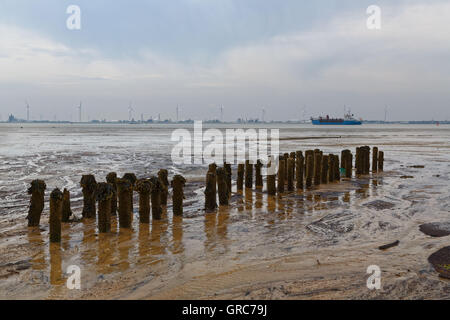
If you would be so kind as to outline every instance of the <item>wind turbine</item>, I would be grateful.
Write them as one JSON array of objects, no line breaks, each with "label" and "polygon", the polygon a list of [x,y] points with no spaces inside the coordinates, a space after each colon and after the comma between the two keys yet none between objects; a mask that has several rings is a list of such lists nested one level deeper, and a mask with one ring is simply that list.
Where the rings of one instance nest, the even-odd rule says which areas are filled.
[{"label": "wind turbine", "polygon": [[386,122],[387,118],[388,107],[386,106],[385,105],[384,114],[384,122]]},{"label": "wind turbine", "polygon": [[222,123],[223,121],[223,108],[224,110],[223,105],[221,105],[220,108],[220,112],[221,116],[220,117]]},{"label": "wind turbine", "polygon": [[80,103],[78,107],[77,108],[79,111],[79,121],[81,124],[82,120],[82,103],[80,100]]},{"label": "wind turbine", "polygon": [[134,112],[134,109],[132,108],[131,101],[128,108],[129,116],[129,121],[131,121],[132,117],[132,112]]},{"label": "wind turbine", "polygon": [[30,118],[29,119],[30,111],[30,107],[27,101],[26,102],[27,116],[27,122],[29,122]]},{"label": "wind turbine", "polygon": [[265,108],[262,108],[262,120],[261,118],[262,122],[265,122],[265,115],[266,111]]}]

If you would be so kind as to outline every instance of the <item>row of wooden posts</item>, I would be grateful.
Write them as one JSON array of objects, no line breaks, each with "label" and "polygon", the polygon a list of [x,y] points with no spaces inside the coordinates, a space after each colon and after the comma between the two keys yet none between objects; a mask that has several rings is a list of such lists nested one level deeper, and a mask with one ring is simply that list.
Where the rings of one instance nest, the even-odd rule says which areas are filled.
[{"label": "row of wooden posts", "polygon": [[[139,217],[140,223],[149,223],[151,210],[153,220],[161,219],[162,207],[167,205],[169,183],[167,170],[161,169],[156,176],[146,179],[139,179],[132,173],[127,173],[120,179],[114,171],[106,175],[106,182],[96,182],[94,175],[83,175],[80,182],[82,188],[83,200],[82,218],[95,219],[97,210],[96,205],[98,201],[98,229],[100,233],[110,232],[111,226],[111,216],[116,216],[118,211],[120,228],[131,228],[133,216],[133,191],[139,192]],[[280,154],[277,174],[267,175],[266,182],[268,195],[284,194],[286,186],[288,191],[294,191],[294,180],[296,189],[310,188],[314,185],[324,184],[341,180],[340,168],[342,168],[346,178],[351,178],[353,169],[353,156],[350,150],[343,150],[341,154],[341,163],[338,155],[331,154],[325,155],[318,149],[306,151],[304,157],[302,151]],[[224,163],[223,167],[219,167],[214,163],[209,165],[206,177],[205,200],[205,211],[214,211],[217,207],[217,194],[219,198],[219,205],[228,205],[231,196],[232,178],[232,169],[230,164]],[[49,223],[50,242],[61,242],[61,222],[69,222],[72,214],[70,202],[70,192],[66,189],[62,192],[57,187],[50,193],[50,212]],[[263,177],[261,173],[262,163],[258,160],[254,165],[248,160],[244,163],[238,164],[237,171],[237,191],[241,193],[244,188],[252,189],[254,180],[256,189],[263,189]],[[28,227],[38,226],[44,206],[44,196],[46,185],[43,180],[33,180],[28,191],[31,197],[28,215]],[[187,179],[180,175],[175,175],[171,181],[173,214],[179,216],[183,216],[184,187]],[[355,166],[357,175],[368,174],[370,170],[370,147],[365,146],[356,148]],[[374,146],[372,156],[372,172],[383,171],[384,153]],[[252,178],[255,171],[255,179]]]}]

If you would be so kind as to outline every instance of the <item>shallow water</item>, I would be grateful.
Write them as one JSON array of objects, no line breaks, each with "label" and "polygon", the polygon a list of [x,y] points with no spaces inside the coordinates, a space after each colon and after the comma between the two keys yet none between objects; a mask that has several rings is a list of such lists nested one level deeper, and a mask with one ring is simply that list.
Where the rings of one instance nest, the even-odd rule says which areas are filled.
[{"label": "shallow water", "polygon": [[[47,125],[0,124],[0,297],[51,298],[94,297],[149,297],[170,287],[177,288],[186,281],[193,281],[210,272],[220,273],[279,258],[294,257],[311,266],[318,261],[337,258],[355,262],[337,264],[331,276],[335,277],[378,260],[388,264],[387,269],[407,265],[409,269],[426,270],[430,280],[436,278],[423,255],[434,251],[445,242],[444,238],[431,240],[417,230],[420,223],[449,220],[450,126],[404,125],[366,125],[355,127],[316,127],[308,125],[268,125],[264,127],[280,129],[280,152],[319,148],[325,152],[339,154],[342,149],[363,145],[376,146],[385,152],[385,173],[327,185],[311,191],[290,193],[281,199],[268,198],[264,192],[255,191],[233,196],[231,206],[210,214],[204,214],[203,182],[207,165],[171,165],[170,154],[173,143],[170,139],[173,130],[183,126],[151,125]],[[61,246],[48,246],[48,195],[54,187],[71,191],[72,209],[75,215],[81,216],[82,198],[79,182],[82,174],[94,173],[98,181],[103,180],[108,172],[116,171],[119,176],[126,172],[134,172],[139,178],[155,174],[161,168],[168,168],[170,176],[179,172],[187,178],[185,208],[185,217],[172,217],[170,202],[162,221],[153,221],[148,225],[139,225],[136,195],[134,210],[133,231],[119,230],[113,222],[113,233],[106,235],[98,235],[94,221],[65,224]],[[30,181],[37,178],[45,180],[47,185],[46,205],[39,229],[27,229],[25,220],[29,198],[26,191]],[[230,279],[221,284],[201,283],[196,287],[180,291],[188,297],[201,297],[235,287],[241,282],[253,278],[247,274],[245,279]],[[83,290],[75,292],[65,289],[66,267],[73,264],[81,267],[83,274]],[[400,243],[397,249],[381,252],[371,249],[398,239]],[[312,276],[308,268],[299,267],[299,276]],[[344,291],[351,284],[347,283],[337,289]],[[106,286],[111,292],[96,292]],[[424,165],[424,168],[412,168],[413,165]],[[237,127],[233,125],[224,125],[219,128]],[[180,297],[169,293],[166,297]],[[414,177],[403,179],[405,175]]]}]

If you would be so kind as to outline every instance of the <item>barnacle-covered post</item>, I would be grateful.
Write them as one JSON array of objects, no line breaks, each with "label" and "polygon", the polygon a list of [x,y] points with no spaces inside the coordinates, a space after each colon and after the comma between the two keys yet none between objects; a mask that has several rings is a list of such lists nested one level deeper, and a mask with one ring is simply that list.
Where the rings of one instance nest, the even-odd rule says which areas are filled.
[{"label": "barnacle-covered post", "polygon": [[165,169],[160,169],[158,173],[158,178],[160,179],[161,185],[161,205],[166,206],[167,206],[168,192],[169,181],[168,180],[168,171]]},{"label": "barnacle-covered post", "polygon": [[96,218],[96,201],[95,197],[97,185],[94,175],[83,175],[81,179],[80,184],[82,188],[83,198],[83,203],[82,218]]},{"label": "barnacle-covered post", "polygon": [[57,188],[51,192],[50,197],[50,209],[49,224],[49,228],[50,242],[54,243],[57,242],[61,242],[61,223],[62,213],[63,195],[61,191]]},{"label": "barnacle-covered post", "polygon": [[135,174],[133,173],[125,173],[123,177],[123,179],[125,179],[129,181],[131,185],[131,191],[129,195],[130,197],[131,216],[131,219],[133,219],[134,208],[133,193],[134,187],[137,180],[137,178]]},{"label": "barnacle-covered post", "polygon": [[334,182],[335,178],[335,158],[333,154],[329,154],[328,158],[329,156],[328,162],[329,160],[328,167],[328,181],[331,182],[329,183]]},{"label": "barnacle-covered post", "polygon": [[103,183],[98,183],[97,192],[96,198],[98,202],[98,227],[99,233],[105,233],[110,232],[111,228],[111,200],[113,196],[113,187],[110,183],[101,182]]},{"label": "barnacle-covered post", "polygon": [[257,162],[255,165],[255,188],[258,189],[262,189],[263,187],[263,178],[261,172],[262,164],[260,160],[257,160]]},{"label": "barnacle-covered post", "polygon": [[314,185],[320,185],[321,181],[321,176],[322,158],[322,153],[319,151],[315,152],[314,153]]},{"label": "barnacle-covered post", "polygon": [[284,175],[285,173],[284,180],[286,184],[288,177],[288,172],[287,168],[288,164],[289,153],[284,153],[283,156],[284,161],[285,159],[284,166],[285,164],[284,171]]},{"label": "barnacle-covered post", "polygon": [[224,162],[224,167],[227,174],[226,180],[227,182],[228,192],[228,196],[231,197],[232,187],[232,171],[231,164]]},{"label": "barnacle-covered post", "polygon": [[39,226],[41,214],[43,210],[44,206],[44,197],[46,186],[45,182],[42,180],[33,180],[30,186],[27,191],[31,196],[29,209],[27,218],[29,227]]},{"label": "barnacle-covered post", "polygon": [[229,201],[228,193],[228,189],[226,181],[226,172],[224,168],[220,167],[216,169],[217,177],[217,183],[219,198],[219,205],[228,205],[228,199]]},{"label": "barnacle-covered post", "polygon": [[287,166],[288,173],[287,186],[287,190],[289,191],[293,191],[294,189],[294,180],[293,182],[294,176],[294,172],[295,160],[291,157],[290,156],[287,160],[288,165]]},{"label": "barnacle-covered post", "polygon": [[207,212],[214,211],[217,207],[217,184],[216,186],[217,180],[216,167],[217,167],[215,163],[209,165],[209,168],[206,177],[206,187],[204,192],[205,194],[205,209]]},{"label": "barnacle-covered post", "polygon": [[250,188],[250,190],[253,186],[253,165],[254,164],[250,163],[250,160],[246,160],[245,165],[245,188]]},{"label": "barnacle-covered post", "polygon": [[152,219],[155,220],[161,220],[162,213],[161,200],[161,195],[163,188],[163,187],[159,178],[154,176],[150,178],[150,181],[152,185],[151,193]]},{"label": "barnacle-covered post", "polygon": [[[268,174],[271,173],[275,173],[274,168],[272,168],[272,161],[269,161],[268,165],[267,166],[267,175],[266,179],[267,187],[267,191],[269,195],[276,195],[276,175],[274,174]],[[274,164],[273,164],[274,166],[276,165]]]},{"label": "barnacle-covered post", "polygon": [[70,216],[72,215],[70,199],[70,192],[65,188],[63,191],[63,195],[62,214],[61,221],[64,222],[69,222],[70,220]]},{"label": "barnacle-covered post", "polygon": [[131,228],[132,218],[132,193],[133,188],[131,182],[127,179],[121,178],[116,179],[116,183],[118,195],[118,206],[119,224],[120,228]]},{"label": "barnacle-covered post", "polygon": [[379,150],[378,152],[378,147],[373,147],[372,152],[373,152],[372,161],[372,172],[377,172],[378,170],[378,156]]},{"label": "barnacle-covered post", "polygon": [[111,216],[116,216],[117,214],[117,187],[116,182],[117,176],[116,172],[111,172],[106,175],[106,180],[110,185],[111,183],[113,194],[111,200]]},{"label": "barnacle-covered post", "polygon": [[173,203],[173,214],[176,216],[182,216],[183,214],[183,209],[184,189],[183,191],[186,181],[186,180],[183,176],[179,175],[175,175],[172,180],[171,184],[173,191],[172,199]]},{"label": "barnacle-covered post", "polygon": [[334,172],[335,176],[334,180],[339,182],[340,180],[340,174],[339,161],[339,157],[338,155],[334,155],[335,160],[334,163],[335,164],[334,167]]},{"label": "barnacle-covered post", "polygon": [[303,151],[296,151],[296,188],[299,189],[303,189],[304,169],[304,158],[302,152]]},{"label": "barnacle-covered post", "polygon": [[283,160],[279,160],[278,175],[278,179],[277,190],[279,194],[283,193],[284,192],[285,182],[285,168],[286,170],[285,161],[283,157]]},{"label": "barnacle-covered post", "polygon": [[139,217],[140,223],[149,223],[150,221],[150,194],[152,189],[152,185],[150,181],[147,179],[140,179],[136,181],[135,189],[139,194]]},{"label": "barnacle-covered post", "polygon": [[314,153],[312,150],[312,152],[307,154],[306,161],[306,178],[305,180],[306,188],[311,188],[313,180],[314,162]]},{"label": "barnacle-covered post", "polygon": [[384,169],[384,153],[383,151],[379,151],[378,160],[378,169],[381,173]]},{"label": "barnacle-covered post", "polygon": [[243,190],[244,174],[244,165],[243,163],[239,163],[238,165],[237,174],[237,189],[238,191],[242,191]]},{"label": "barnacle-covered post", "polygon": [[321,174],[321,183],[323,184],[327,184],[328,182],[329,158],[329,156],[327,155],[323,155],[322,157]]}]

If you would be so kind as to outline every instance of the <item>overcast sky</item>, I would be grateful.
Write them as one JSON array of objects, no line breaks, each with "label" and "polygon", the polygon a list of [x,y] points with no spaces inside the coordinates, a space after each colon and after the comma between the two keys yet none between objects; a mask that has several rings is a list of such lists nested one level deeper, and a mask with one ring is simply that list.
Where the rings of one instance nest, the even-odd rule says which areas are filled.
[{"label": "overcast sky", "polygon": [[[25,100],[31,105],[31,119],[45,118],[63,120],[78,120],[77,104],[83,100],[83,119],[127,119],[129,102],[134,106],[134,118],[149,117],[175,118],[177,103],[182,118],[204,119],[220,117],[219,105],[223,105],[225,120],[261,117],[261,109],[266,108],[266,119],[283,120],[323,114],[342,115],[345,104],[359,117],[366,119],[384,119],[384,107],[388,105],[388,120],[450,119],[450,1],[363,1],[237,0],[126,0],[70,0],[0,0],[0,115],[4,121],[10,112],[21,118],[26,118]],[[81,30],[70,30],[66,28],[67,8],[71,3],[81,7]],[[382,10],[381,30],[368,30],[366,8],[372,4],[378,5]]]}]

